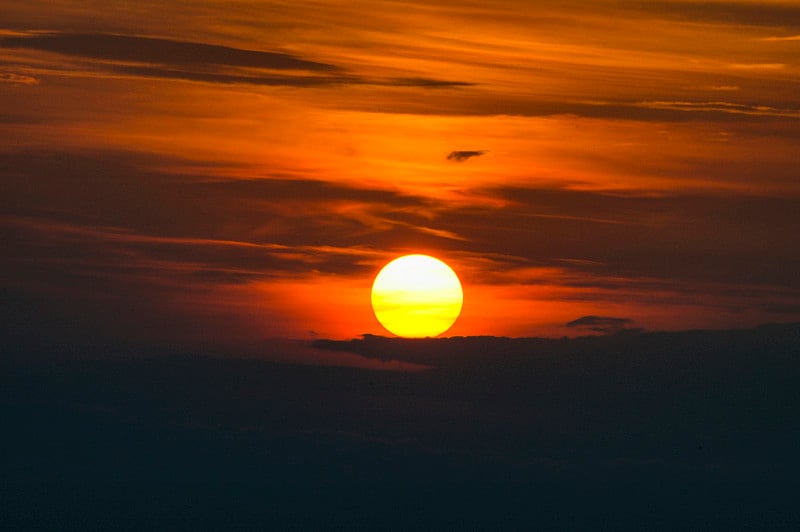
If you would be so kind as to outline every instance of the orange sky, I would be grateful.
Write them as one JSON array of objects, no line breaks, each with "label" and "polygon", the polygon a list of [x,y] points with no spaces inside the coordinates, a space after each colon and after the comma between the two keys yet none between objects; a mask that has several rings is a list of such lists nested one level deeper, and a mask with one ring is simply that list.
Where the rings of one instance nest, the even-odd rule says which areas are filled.
[{"label": "orange sky", "polygon": [[[237,345],[271,338],[354,337],[364,333],[385,334],[370,310],[369,287],[381,264],[402,253],[426,253],[445,259],[461,276],[466,297],[462,316],[448,335],[571,336],[618,324],[647,330],[740,326],[800,319],[800,252],[795,242],[800,226],[800,2],[522,2],[392,2],[258,1],[133,2],[3,1],[0,40],[0,214],[9,247],[2,260],[8,313],[25,326],[49,334],[97,334],[175,345]],[[446,157],[453,151],[479,152],[460,162]],[[585,315],[616,319],[572,323]]]}]

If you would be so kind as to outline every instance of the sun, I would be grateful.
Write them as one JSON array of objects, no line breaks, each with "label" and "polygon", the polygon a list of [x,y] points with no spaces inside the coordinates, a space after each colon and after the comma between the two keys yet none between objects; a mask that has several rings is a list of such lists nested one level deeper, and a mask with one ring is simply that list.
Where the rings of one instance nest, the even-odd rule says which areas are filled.
[{"label": "sun", "polygon": [[463,293],[461,284],[453,269],[440,260],[427,255],[415,254],[403,256],[393,260],[383,267],[374,280],[371,294],[372,306],[376,317],[383,327],[393,334],[403,337],[424,337],[441,335],[452,326],[461,312],[463,301]]}]

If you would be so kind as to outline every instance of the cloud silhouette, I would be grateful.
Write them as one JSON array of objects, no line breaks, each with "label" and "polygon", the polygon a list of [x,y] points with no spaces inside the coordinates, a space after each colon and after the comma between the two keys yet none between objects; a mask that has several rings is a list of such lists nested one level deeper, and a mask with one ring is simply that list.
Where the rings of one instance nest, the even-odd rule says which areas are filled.
[{"label": "cloud silhouette", "polygon": [[240,67],[316,71],[326,71],[339,70],[334,65],[306,60],[284,53],[249,50],[217,45],[157,38],[124,35],[69,33],[36,33],[22,36],[14,35],[0,39],[0,46],[6,48],[24,48],[97,59],[155,64],[183,65],[219,65]]},{"label": "cloud silhouette", "polygon": [[[0,37],[0,48],[35,50],[96,60],[95,68],[113,73],[133,76],[228,84],[247,84],[273,86],[314,87],[333,85],[364,85],[435,88],[467,86],[473,84],[457,81],[412,77],[374,78],[345,73],[341,67],[326,63],[307,60],[287,53],[253,50],[196,42],[118,34],[50,32],[32,32],[27,34]],[[0,81],[28,82],[36,78],[0,75]]]},{"label": "cloud silhouette", "polygon": [[462,162],[474,157],[483,156],[488,150],[456,150],[458,151],[453,151],[448,154],[447,159],[458,162]]},{"label": "cloud silhouette", "polygon": [[571,328],[584,329],[589,331],[598,332],[606,334],[614,334],[626,330],[626,326],[634,321],[632,319],[626,318],[595,316],[591,315],[581,317],[565,324],[565,327]]}]

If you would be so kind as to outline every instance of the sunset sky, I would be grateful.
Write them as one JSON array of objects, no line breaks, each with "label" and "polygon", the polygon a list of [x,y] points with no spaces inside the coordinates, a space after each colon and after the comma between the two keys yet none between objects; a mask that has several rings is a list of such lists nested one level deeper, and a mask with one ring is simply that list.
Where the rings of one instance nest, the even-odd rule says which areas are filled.
[{"label": "sunset sky", "polygon": [[463,314],[447,335],[574,336],[624,327],[657,330],[735,327],[800,320],[800,3],[767,1],[416,1],[28,0],[1,3],[0,27],[0,211],[4,244],[1,279],[7,326],[66,340],[88,336],[169,346],[220,346],[233,350],[271,339],[355,338],[362,334],[387,334],[372,314],[369,289],[381,265],[405,253],[425,253],[444,259],[460,276],[464,290]]}]

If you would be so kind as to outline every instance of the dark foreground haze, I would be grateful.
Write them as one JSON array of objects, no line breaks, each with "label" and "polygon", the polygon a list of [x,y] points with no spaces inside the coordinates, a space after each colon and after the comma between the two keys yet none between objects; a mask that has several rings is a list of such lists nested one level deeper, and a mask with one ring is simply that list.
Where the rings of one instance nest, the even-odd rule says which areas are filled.
[{"label": "dark foreground haze", "polygon": [[752,330],[634,333],[560,340],[480,337],[404,341],[371,336],[346,342],[317,340],[316,349],[428,366],[427,370],[387,371],[289,364],[185,354],[146,353],[131,357],[99,352],[70,357],[26,353],[20,345],[2,358],[0,468],[0,509],[5,530],[306,529],[374,530],[393,529],[507,530],[512,529],[797,529],[800,523],[797,503],[800,437],[800,324],[763,326]]}]

